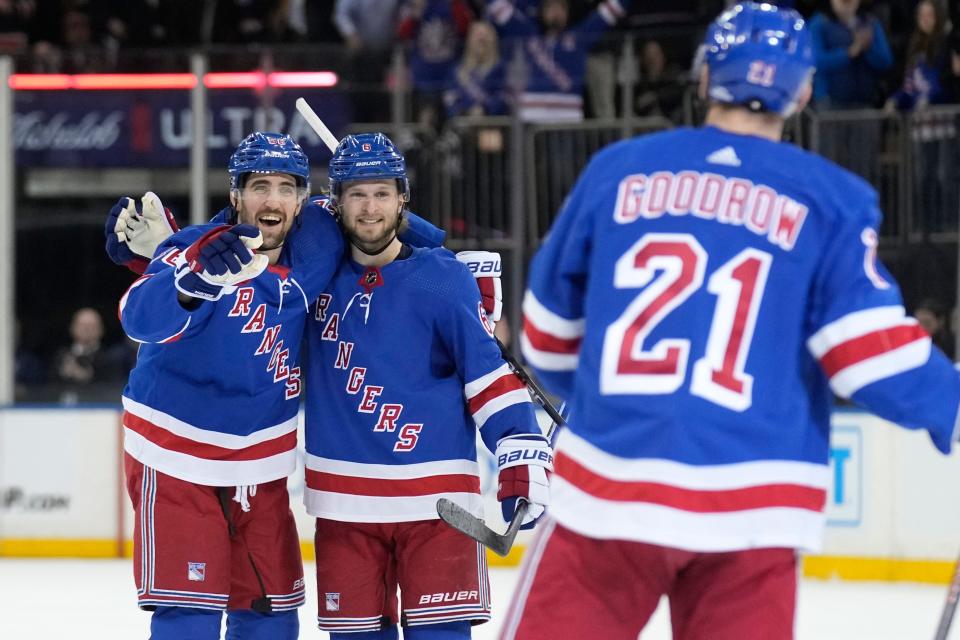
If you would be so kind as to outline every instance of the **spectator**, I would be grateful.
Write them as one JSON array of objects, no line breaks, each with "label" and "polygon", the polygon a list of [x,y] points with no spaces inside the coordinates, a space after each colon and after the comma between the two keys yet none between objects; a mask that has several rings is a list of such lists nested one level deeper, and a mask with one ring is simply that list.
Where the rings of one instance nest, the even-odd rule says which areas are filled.
[{"label": "spectator", "polygon": [[465,50],[459,64],[452,69],[448,79],[448,87],[444,95],[444,100],[448,116],[470,115],[474,116],[491,115],[502,115],[508,112],[504,91],[505,78],[503,66],[500,62],[497,34],[492,25],[484,21],[475,21],[471,25],[467,34]]},{"label": "spectator", "polygon": [[26,50],[31,29],[31,24],[35,16],[36,5],[34,0],[0,0],[0,53],[11,55],[20,54]]},{"label": "spectator", "polygon": [[409,0],[401,7],[401,20],[397,33],[400,40],[410,44],[409,61],[415,92],[414,97],[415,120],[434,128],[439,124],[441,96],[450,72],[461,52],[463,41],[473,17],[471,10],[465,0]]},{"label": "spectator", "polygon": [[[524,60],[527,64],[525,88],[517,98],[522,119],[542,122],[579,121],[583,119],[583,87],[587,53],[607,29],[625,14],[626,1],[606,0],[582,21],[569,27],[569,8],[567,0],[543,0],[541,4],[541,27],[524,15],[508,0],[497,0],[489,5],[488,12],[502,39],[510,60]],[[522,53],[514,48],[518,43],[522,48]]]},{"label": "spectator", "polygon": [[955,149],[956,129],[953,115],[927,111],[926,106],[944,102],[947,98],[944,89],[949,72],[946,15],[941,5],[933,0],[921,0],[916,7],[916,26],[909,39],[904,75],[900,89],[887,100],[887,111],[898,109],[912,112],[909,128],[915,156],[914,171],[916,208],[924,232],[938,231],[955,226],[957,201],[954,177],[949,173],[955,165]]},{"label": "spectator", "polygon": [[883,73],[891,67],[893,58],[883,27],[873,16],[859,12],[860,0],[830,0],[830,8],[824,13],[816,13],[810,23],[817,71],[814,80],[814,98],[822,108],[852,108],[873,106],[876,100]]},{"label": "spectator", "polygon": [[390,61],[390,55],[395,39],[399,0],[337,0],[334,9],[334,22],[345,44],[349,58],[347,66],[347,76],[352,84],[354,120],[365,122],[381,122],[390,118],[389,103],[384,93],[386,71]]},{"label": "spectator", "polygon": [[132,365],[130,348],[123,343],[105,347],[102,343],[104,331],[101,315],[94,308],[84,307],[74,312],[69,328],[71,344],[58,352],[54,359],[56,377],[65,387],[60,399],[68,405],[82,400],[95,401],[116,397],[118,385],[123,381]]},{"label": "spectator", "polygon": [[272,0],[217,0],[211,37],[214,43],[244,44],[251,42],[274,42],[282,40],[286,29],[286,3],[279,3]]},{"label": "spectator", "polygon": [[921,302],[914,311],[914,316],[922,327],[931,337],[933,344],[939,348],[953,361],[955,354],[955,340],[948,323],[944,306],[936,299],[928,298]]},{"label": "spectator", "polygon": [[120,53],[136,50],[155,50],[172,46],[191,46],[200,43],[200,26],[202,19],[203,4],[188,0],[101,0],[99,18],[105,30],[104,42],[108,51],[132,71],[176,69],[177,60],[166,60],[171,56],[138,56],[130,60],[120,59]]},{"label": "spectator", "polygon": [[681,81],[682,73],[677,67],[668,66],[665,52],[659,41],[651,40],[643,44],[640,62],[641,74],[637,85],[634,103],[635,111],[639,116],[661,116],[677,121],[681,116],[684,91],[684,87]]}]

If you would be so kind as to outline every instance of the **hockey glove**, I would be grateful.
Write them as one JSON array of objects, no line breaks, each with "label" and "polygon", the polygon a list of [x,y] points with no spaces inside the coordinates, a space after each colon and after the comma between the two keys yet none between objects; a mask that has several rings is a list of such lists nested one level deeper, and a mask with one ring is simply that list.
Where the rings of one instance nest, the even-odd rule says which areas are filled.
[{"label": "hockey glove", "polygon": [[481,294],[483,306],[488,319],[492,323],[499,321],[502,313],[502,288],[501,284],[502,264],[500,254],[495,252],[479,251],[463,251],[456,254],[456,259],[467,266],[476,279]]},{"label": "hockey glove", "polygon": [[127,267],[136,273],[142,274],[152,258],[158,246],[179,229],[171,211],[163,207],[158,195],[148,191],[143,197],[139,206],[132,198],[122,197],[110,210],[105,228],[106,244],[107,253],[113,262]]},{"label": "hockey glove", "polygon": [[508,522],[512,520],[518,498],[524,498],[530,506],[520,529],[532,529],[535,522],[544,512],[549,503],[549,484],[547,472],[553,472],[553,452],[545,437],[533,434],[522,434],[507,437],[500,440],[495,453],[498,467],[498,489],[497,498],[500,502],[504,520]]},{"label": "hockey glove", "polygon": [[198,299],[214,301],[235,291],[237,284],[257,277],[267,268],[269,260],[267,256],[252,252],[262,244],[261,232],[253,225],[223,225],[211,229],[179,255],[176,260],[175,285],[181,293]]}]

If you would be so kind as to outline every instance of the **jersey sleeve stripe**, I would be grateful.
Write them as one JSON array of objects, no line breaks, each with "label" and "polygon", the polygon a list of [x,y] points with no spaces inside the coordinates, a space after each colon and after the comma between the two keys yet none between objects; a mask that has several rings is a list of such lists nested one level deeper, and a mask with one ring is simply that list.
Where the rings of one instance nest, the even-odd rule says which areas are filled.
[{"label": "jersey sleeve stripe", "polygon": [[896,375],[923,365],[929,360],[931,349],[931,341],[929,337],[906,343],[902,346],[862,360],[841,370],[830,378],[830,385],[834,392],[843,397],[848,398],[862,388],[874,382]]},{"label": "jersey sleeve stripe", "polygon": [[489,419],[498,412],[511,406],[532,402],[529,394],[525,388],[519,389],[505,393],[494,398],[489,401],[473,414],[474,420],[478,428],[482,428]]},{"label": "jersey sleeve stripe", "polygon": [[524,298],[522,309],[525,318],[531,322],[542,332],[562,340],[569,340],[582,338],[585,330],[585,319],[581,318],[569,319],[555,313],[546,308],[536,297],[532,291],[528,290]]},{"label": "jersey sleeve stripe", "polygon": [[482,392],[493,383],[502,377],[512,373],[508,364],[504,364],[493,371],[464,385],[465,394],[468,400],[473,398]]},{"label": "jersey sleeve stripe", "polygon": [[525,331],[520,335],[522,352],[526,360],[534,367],[546,371],[571,371],[577,368],[579,361],[579,354],[558,354],[540,350],[534,347]]},{"label": "jersey sleeve stripe", "polygon": [[821,356],[820,362],[825,372],[831,378],[841,371],[847,368],[897,349],[915,341],[929,340],[929,336],[925,332],[918,324],[912,323],[873,332],[844,342],[836,346]]},{"label": "jersey sleeve stripe", "polygon": [[370,496],[393,497],[419,496],[446,493],[480,493],[480,480],[478,476],[465,474],[432,476],[408,479],[386,479],[339,475],[308,469],[306,471],[306,484],[310,489],[342,494]]},{"label": "jersey sleeve stripe", "polygon": [[189,326],[191,321],[191,317],[188,317],[182,328],[178,332],[171,336],[161,340],[157,342],[161,344],[166,344],[178,341],[186,331]]},{"label": "jersey sleeve stripe", "polygon": [[560,451],[555,458],[555,472],[582,491],[601,500],[650,503],[694,513],[717,513],[769,508],[793,508],[821,512],[825,504],[826,493],[824,489],[794,484],[770,484],[714,491],[687,489],[656,482],[629,482],[619,481],[596,474]]},{"label": "jersey sleeve stripe", "polygon": [[524,322],[523,331],[530,343],[532,347],[538,351],[570,355],[578,353],[580,348],[582,337],[572,338],[560,338],[538,328],[532,319],[528,316],[524,316]]},{"label": "jersey sleeve stripe", "polygon": [[525,387],[522,381],[514,374],[508,371],[489,384],[480,392],[469,398],[469,408],[471,413],[475,414],[482,409],[485,405],[501,396]]},{"label": "jersey sleeve stripe", "polygon": [[901,306],[886,306],[862,310],[850,313],[824,326],[808,339],[807,344],[811,353],[818,359],[836,346],[855,338],[884,329],[903,324],[908,320],[905,314],[905,309]]}]

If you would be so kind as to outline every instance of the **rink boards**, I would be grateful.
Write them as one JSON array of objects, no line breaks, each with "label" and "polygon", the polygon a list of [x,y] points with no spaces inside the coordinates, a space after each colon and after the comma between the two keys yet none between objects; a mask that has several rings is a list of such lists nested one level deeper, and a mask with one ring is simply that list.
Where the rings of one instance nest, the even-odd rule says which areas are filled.
[{"label": "rink boards", "polygon": [[[957,452],[947,458],[937,453],[924,432],[908,432],[866,413],[840,410],[834,414],[831,444],[831,486],[828,498],[828,526],[822,553],[805,557],[804,572],[807,576],[933,582],[948,582],[960,543],[960,462]],[[123,488],[120,413],[115,407],[81,409],[51,409],[19,408],[0,411],[0,556],[48,556],[113,557],[131,552],[132,514]],[[291,502],[300,526],[305,558],[312,558],[312,521],[302,508],[302,466],[290,481]],[[493,482],[492,462],[487,455],[481,468],[488,518],[500,523]],[[528,538],[522,531],[516,554],[504,559],[491,555],[491,563],[516,563]]]}]

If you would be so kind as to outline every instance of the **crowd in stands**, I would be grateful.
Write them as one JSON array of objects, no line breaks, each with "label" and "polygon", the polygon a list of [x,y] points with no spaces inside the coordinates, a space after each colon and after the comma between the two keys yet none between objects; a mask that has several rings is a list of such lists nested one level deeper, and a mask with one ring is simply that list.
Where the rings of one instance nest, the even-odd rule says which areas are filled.
[{"label": "crowd in stands", "polygon": [[[661,115],[677,120],[699,34],[697,29],[724,4],[724,0],[642,0],[392,0],[122,0],[0,0],[0,52],[17,55],[21,71],[60,73],[149,70],[148,57],[124,55],[162,49],[228,45],[327,45],[342,53],[338,60],[323,63],[341,67],[357,86],[388,84],[391,52],[398,43],[404,46],[414,94],[416,120],[435,124],[450,115],[507,113],[513,99],[536,119],[546,106],[547,119],[618,115],[622,101],[616,94],[620,35],[633,34],[637,61],[632,106],[635,116]],[[816,45],[815,103],[823,110],[867,107],[913,110],[930,104],[960,102],[960,29],[954,30],[960,3],[947,0],[784,0],[809,18]],[[659,36],[680,25],[682,37]],[[362,120],[383,114],[358,114]]]}]

